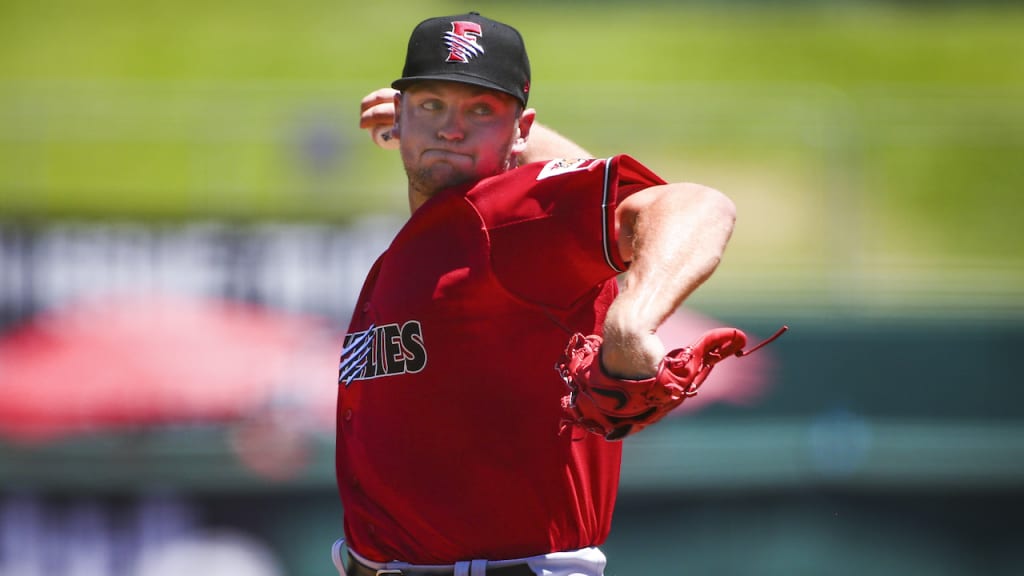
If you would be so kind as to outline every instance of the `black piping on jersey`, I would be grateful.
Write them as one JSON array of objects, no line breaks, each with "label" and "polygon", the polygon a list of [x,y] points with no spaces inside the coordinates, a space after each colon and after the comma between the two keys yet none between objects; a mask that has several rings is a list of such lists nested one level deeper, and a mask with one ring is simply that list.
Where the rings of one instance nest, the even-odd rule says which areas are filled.
[{"label": "black piping on jersey", "polygon": [[614,216],[609,217],[607,213],[610,198],[611,188],[610,175],[612,160],[610,156],[605,162],[604,186],[602,204],[602,229],[604,254],[607,265],[618,273],[626,272],[616,265],[612,257],[612,247],[613,235],[610,229],[611,225],[614,221]]}]

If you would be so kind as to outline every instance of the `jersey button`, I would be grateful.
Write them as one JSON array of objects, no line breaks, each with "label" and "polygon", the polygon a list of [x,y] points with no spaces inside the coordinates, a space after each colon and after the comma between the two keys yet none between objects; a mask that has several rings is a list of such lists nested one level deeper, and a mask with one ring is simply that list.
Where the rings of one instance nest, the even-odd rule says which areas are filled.
[{"label": "jersey button", "polygon": [[353,416],[353,412],[351,408],[349,408],[344,411],[343,416],[344,421],[347,422],[351,421],[351,420]]}]

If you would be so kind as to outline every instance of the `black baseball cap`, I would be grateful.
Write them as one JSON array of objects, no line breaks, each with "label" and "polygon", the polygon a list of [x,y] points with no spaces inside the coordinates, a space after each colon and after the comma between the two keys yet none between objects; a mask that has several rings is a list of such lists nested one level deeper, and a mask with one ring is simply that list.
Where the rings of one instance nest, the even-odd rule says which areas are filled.
[{"label": "black baseball cap", "polygon": [[394,89],[402,90],[416,82],[430,80],[442,80],[459,82],[497,90],[514,96],[525,106],[529,96],[531,74],[529,60],[521,34],[513,27],[484,17],[475,11],[465,14],[427,19],[415,27],[410,38],[402,77],[391,84]]}]

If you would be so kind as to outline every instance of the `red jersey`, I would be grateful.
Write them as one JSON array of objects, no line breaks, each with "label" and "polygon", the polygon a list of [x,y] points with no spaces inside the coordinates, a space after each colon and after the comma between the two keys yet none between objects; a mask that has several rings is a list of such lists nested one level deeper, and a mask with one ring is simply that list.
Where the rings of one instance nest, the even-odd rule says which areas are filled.
[{"label": "red jersey", "polygon": [[349,546],[371,560],[432,564],[479,558],[510,559],[600,545],[609,533],[619,477],[621,445],[592,434],[574,441],[571,432],[559,433],[565,385],[553,367],[572,332],[600,333],[608,306],[618,291],[614,277],[626,267],[617,249],[614,214],[618,202],[635,191],[664,181],[627,155],[605,160],[556,161],[527,165],[467,187],[446,190],[429,199],[412,216],[369,271],[344,342],[339,369],[336,469]]}]

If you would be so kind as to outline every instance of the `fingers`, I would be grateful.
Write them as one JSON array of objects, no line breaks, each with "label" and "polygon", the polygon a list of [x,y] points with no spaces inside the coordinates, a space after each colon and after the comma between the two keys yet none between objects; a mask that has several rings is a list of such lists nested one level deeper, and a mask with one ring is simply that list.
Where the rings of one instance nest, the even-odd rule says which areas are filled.
[{"label": "fingers", "polygon": [[391,88],[382,88],[372,92],[363,98],[361,105],[361,111],[364,111],[371,107],[381,103],[392,103],[395,95],[398,91]]},{"label": "fingers", "polygon": [[360,124],[360,129],[371,129],[378,126],[390,126],[394,124],[395,114],[394,107],[392,103],[386,104],[379,104],[372,107],[361,113]]},{"label": "fingers", "polygon": [[389,126],[393,124],[395,116],[394,99],[397,90],[389,88],[382,88],[368,94],[361,102],[360,129],[371,129],[375,127],[385,125]]}]

